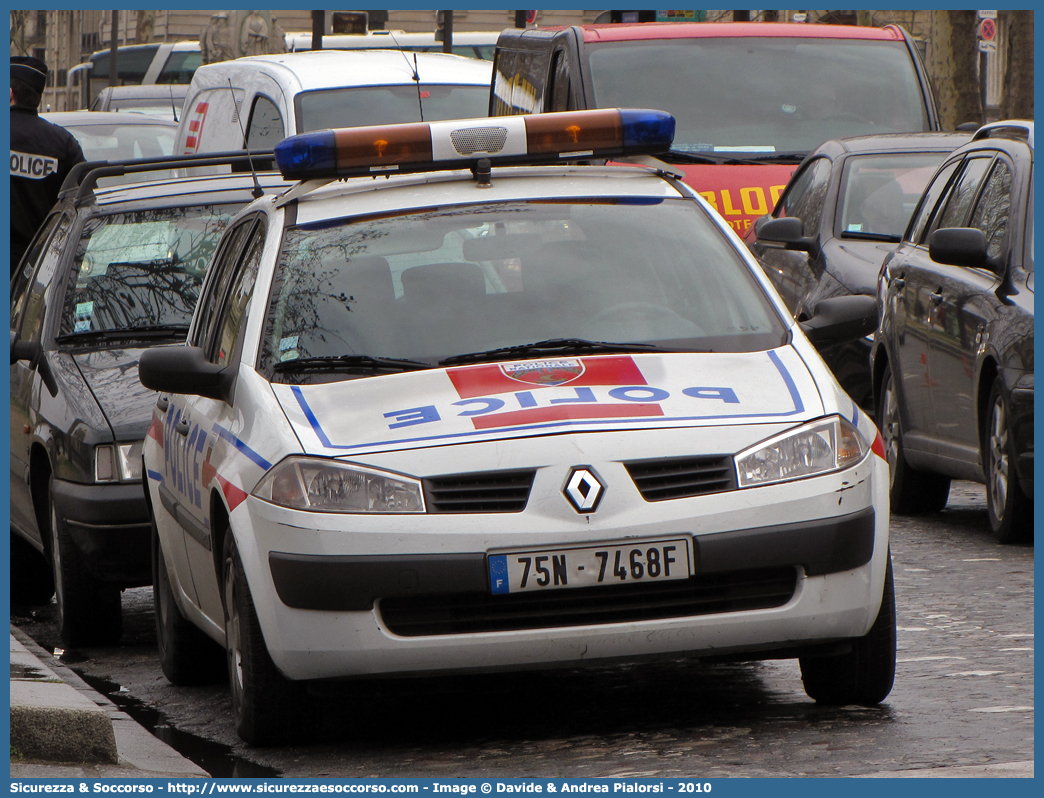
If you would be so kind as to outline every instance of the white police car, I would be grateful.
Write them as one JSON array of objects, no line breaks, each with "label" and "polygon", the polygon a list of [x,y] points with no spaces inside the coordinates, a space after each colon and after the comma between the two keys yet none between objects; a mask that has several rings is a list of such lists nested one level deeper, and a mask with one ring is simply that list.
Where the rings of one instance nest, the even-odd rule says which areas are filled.
[{"label": "white police car", "polygon": [[[669,147],[674,120],[662,112],[606,110],[322,131],[284,139],[275,155],[285,176],[303,181],[280,197],[257,199],[228,228],[206,278],[186,346],[152,348],[141,357],[141,382],[160,392],[144,454],[148,492],[161,552],[156,587],[162,665],[174,683],[200,679],[210,638],[226,646],[239,735],[256,745],[280,740],[303,681],[355,676],[512,668],[662,655],[751,659],[799,656],[808,695],[825,702],[877,704],[891,691],[895,657],[895,619],[888,539],[888,471],[877,430],[836,382],[738,238],[701,198],[643,154]],[[871,297],[825,301],[804,328],[815,339],[865,335],[877,320]],[[635,158],[645,165],[569,165],[569,159]]]}]

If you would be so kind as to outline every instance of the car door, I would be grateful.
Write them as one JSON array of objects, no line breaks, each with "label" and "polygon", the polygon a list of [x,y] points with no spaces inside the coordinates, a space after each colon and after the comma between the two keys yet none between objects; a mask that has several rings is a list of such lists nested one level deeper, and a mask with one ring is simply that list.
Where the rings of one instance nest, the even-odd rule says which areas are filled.
[{"label": "car door", "polygon": [[[211,426],[200,423],[201,414],[198,407],[191,413],[188,408],[192,398],[182,394],[160,395],[158,406],[163,416],[164,472],[159,489],[161,504],[175,523],[165,523],[156,518],[162,532],[166,532],[164,549],[169,567],[184,592],[199,606],[198,576],[191,565],[200,559],[194,555],[201,551],[210,552],[212,548],[209,527],[209,496],[202,485],[209,474],[207,444],[213,444]],[[254,223],[251,219],[228,230],[222,240],[198,302],[197,320],[193,330],[204,329],[216,311],[244,242]],[[195,335],[188,343],[199,345]]]},{"label": "car door", "polygon": [[[942,284],[948,268],[932,261],[928,252],[928,240],[936,228],[962,226],[968,217],[979,187],[992,158],[969,157],[958,167],[928,219],[918,218],[911,229],[918,233],[915,246],[904,248],[902,259],[890,267],[890,301],[894,302],[893,373],[901,398],[904,446],[912,452],[937,452],[935,426],[938,379],[931,369],[931,338],[940,330],[939,307],[943,295]],[[928,190],[933,193],[943,175],[939,174]]]},{"label": "car door", "polygon": [[[821,157],[805,165],[781,197],[773,213],[773,217],[798,217],[803,221],[803,235],[820,240],[820,227],[831,181],[832,163],[828,157]],[[822,267],[807,252],[792,250],[755,243],[755,252],[763,269],[780,294],[788,308],[796,315],[800,312],[802,298],[812,293],[822,273]]]},{"label": "car door", "polygon": [[[211,491],[220,489],[233,510],[221,458],[227,459],[245,436],[249,424],[263,420],[246,419],[238,407],[221,400],[197,396],[178,397],[184,402],[179,432],[185,439],[184,445],[191,453],[192,465],[184,475],[195,499],[201,499],[195,506],[201,534],[188,534],[185,539],[188,560],[199,605],[204,614],[216,622],[222,618],[222,603],[219,579],[215,569]],[[239,360],[247,306],[252,296],[264,244],[267,226],[263,216],[251,216],[239,223],[233,231],[231,244],[213,266],[219,270],[206,301],[198,343],[210,363],[231,367]],[[239,485],[230,489],[241,492]]]},{"label": "car door", "polygon": [[[46,323],[48,304],[56,294],[51,290],[73,219],[68,214],[54,213],[45,223],[21,263],[21,268],[12,281],[11,325],[22,341],[42,344]],[[11,462],[10,499],[12,524],[41,540],[33,506],[30,481],[31,447],[42,393],[47,391],[34,364],[30,361],[20,360],[10,365],[10,442]]]},{"label": "car door", "polygon": [[[988,268],[973,268],[948,265],[938,267],[939,297],[933,323],[929,356],[935,407],[935,435],[941,456],[976,465],[979,457],[978,390],[977,360],[979,349],[985,347],[988,330],[1003,308],[997,294],[1002,278]],[[976,199],[969,220],[961,225],[981,229],[986,236],[988,256],[994,263],[1007,263],[1009,218],[1014,167],[1005,157],[999,156],[993,163]]]}]

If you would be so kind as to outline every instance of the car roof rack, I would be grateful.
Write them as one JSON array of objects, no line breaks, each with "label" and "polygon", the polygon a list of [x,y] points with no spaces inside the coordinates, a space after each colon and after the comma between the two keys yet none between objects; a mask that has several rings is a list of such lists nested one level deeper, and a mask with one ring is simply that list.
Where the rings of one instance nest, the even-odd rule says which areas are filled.
[{"label": "car roof rack", "polygon": [[100,178],[181,168],[192,168],[216,166],[231,166],[234,171],[271,171],[274,163],[272,151],[253,152],[240,151],[137,159],[116,162],[104,161],[83,162],[74,166],[65,179],[59,193],[60,198],[75,191],[74,203],[78,204],[91,195]]},{"label": "car roof rack", "polygon": [[973,137],[972,141],[978,141],[990,138],[1006,138],[1026,141],[1032,150],[1033,147],[1033,137],[1034,125],[1033,121],[1023,120],[1005,120],[984,125],[977,130]]}]

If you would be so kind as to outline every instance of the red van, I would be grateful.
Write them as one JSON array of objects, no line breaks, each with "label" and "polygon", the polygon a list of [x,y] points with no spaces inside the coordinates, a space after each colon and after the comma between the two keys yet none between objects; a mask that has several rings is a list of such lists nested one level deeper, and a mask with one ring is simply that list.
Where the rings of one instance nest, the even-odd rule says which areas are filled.
[{"label": "red van", "polygon": [[703,195],[742,236],[758,217],[770,212],[797,164],[825,140],[863,134],[940,130],[938,114],[925,69],[912,38],[898,26],[870,27],[788,23],[643,23],[504,30],[498,38],[489,107],[490,116],[604,107],[648,108],[669,111],[678,121],[673,149],[661,157],[685,173],[685,181]]}]

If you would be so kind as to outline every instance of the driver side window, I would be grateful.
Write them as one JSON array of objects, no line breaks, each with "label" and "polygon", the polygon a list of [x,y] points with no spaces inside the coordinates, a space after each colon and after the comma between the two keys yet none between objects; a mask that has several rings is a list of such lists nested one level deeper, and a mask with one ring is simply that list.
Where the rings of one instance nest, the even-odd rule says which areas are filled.
[{"label": "driver side window", "polygon": [[797,217],[803,220],[803,235],[808,236],[815,236],[818,231],[831,173],[831,162],[825,158],[820,158],[807,166],[804,171],[780,200],[773,216],[780,217]]}]

